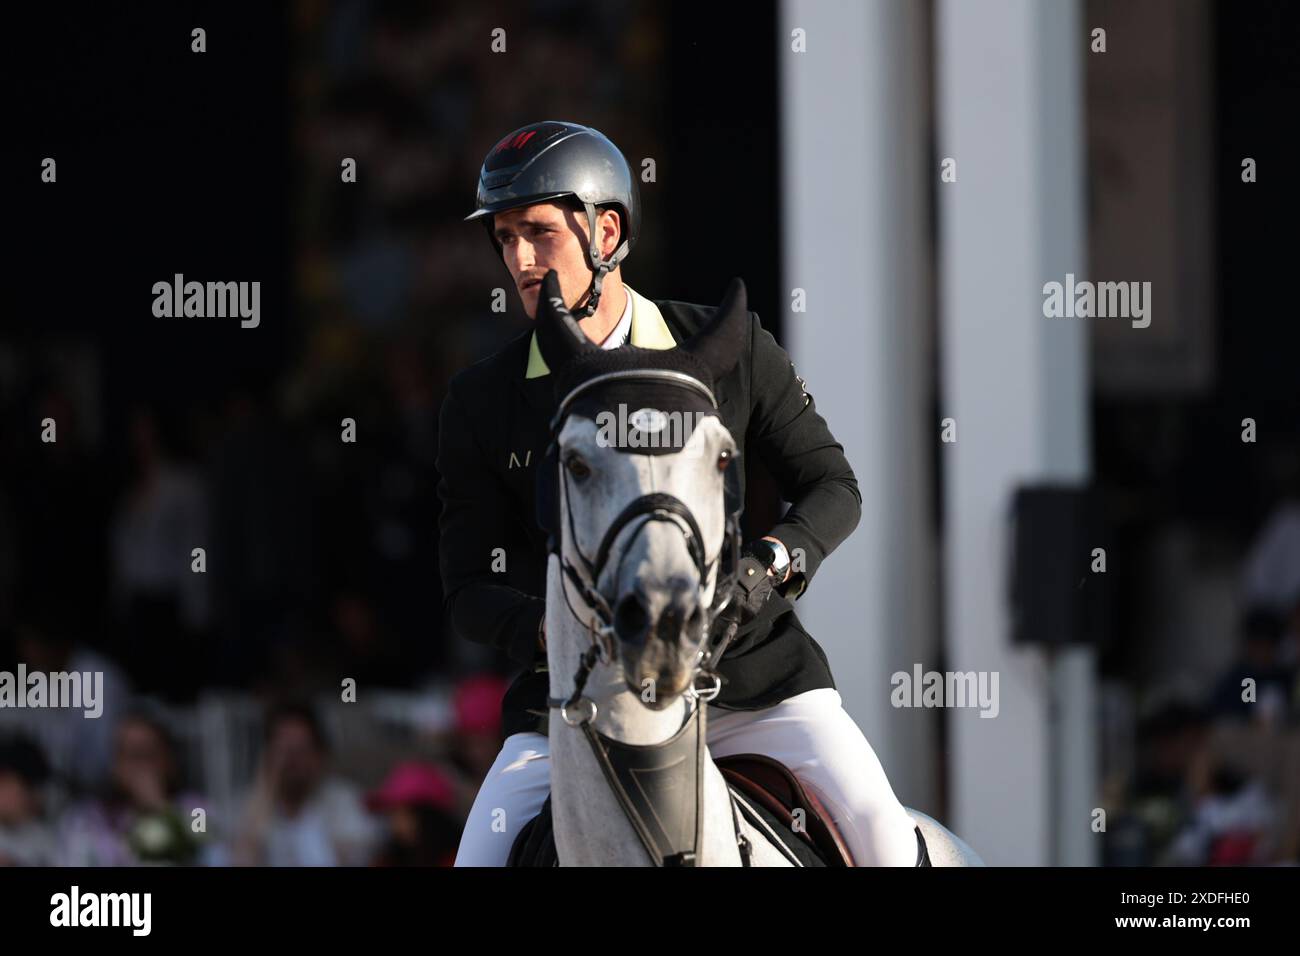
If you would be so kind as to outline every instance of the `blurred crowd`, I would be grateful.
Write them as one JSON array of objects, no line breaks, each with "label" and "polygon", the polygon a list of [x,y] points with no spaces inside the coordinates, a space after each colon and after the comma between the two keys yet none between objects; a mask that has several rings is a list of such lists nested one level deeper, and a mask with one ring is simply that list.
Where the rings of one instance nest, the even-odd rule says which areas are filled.
[{"label": "blurred crowd", "polygon": [[1108,780],[1108,804],[1122,808],[1108,824],[1105,861],[1113,865],[1155,865],[1210,866],[1284,864],[1300,865],[1300,501],[1283,501],[1265,522],[1248,551],[1239,588],[1241,612],[1232,662],[1222,673],[1197,688],[1154,693],[1136,722],[1136,745],[1131,765]]},{"label": "blurred crowd", "polygon": [[44,733],[40,737],[65,742],[102,771],[77,763],[58,771],[45,748],[34,736],[0,729],[0,865],[128,866],[154,864],[225,866],[451,866],[475,789],[499,749],[501,678],[478,675],[454,687],[451,725],[410,748],[412,755],[389,762],[374,786],[364,787],[342,768],[318,712],[306,702],[284,701],[264,713],[256,770],[228,813],[222,814],[195,783],[187,765],[193,761],[156,704],[141,698],[100,730],[98,722],[79,718],[63,735]]}]

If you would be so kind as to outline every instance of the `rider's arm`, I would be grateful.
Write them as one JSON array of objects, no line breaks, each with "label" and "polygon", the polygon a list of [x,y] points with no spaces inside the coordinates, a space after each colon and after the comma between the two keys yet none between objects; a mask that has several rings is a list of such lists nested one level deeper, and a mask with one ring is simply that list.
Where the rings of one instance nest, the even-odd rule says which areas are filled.
[{"label": "rider's arm", "polygon": [[747,438],[747,451],[760,457],[771,473],[791,507],[767,535],[783,543],[791,557],[790,575],[778,590],[792,600],[802,594],[821,563],[857,526],[861,513],[861,496],[856,479],[843,451],[796,374],[788,354],[761,325],[757,316],[752,314],[750,380],[751,410]]},{"label": "rider's arm", "polygon": [[[472,424],[453,380],[440,412],[437,466],[440,474],[438,491],[442,504],[440,520],[440,565],[444,594],[444,613],[454,632],[470,640],[494,646],[525,667],[532,663],[538,650],[538,635],[545,608],[544,600],[504,584],[504,574],[492,571],[493,549],[505,547],[509,539],[512,505],[502,481],[491,469],[472,432]],[[524,558],[507,555],[507,560]]]}]

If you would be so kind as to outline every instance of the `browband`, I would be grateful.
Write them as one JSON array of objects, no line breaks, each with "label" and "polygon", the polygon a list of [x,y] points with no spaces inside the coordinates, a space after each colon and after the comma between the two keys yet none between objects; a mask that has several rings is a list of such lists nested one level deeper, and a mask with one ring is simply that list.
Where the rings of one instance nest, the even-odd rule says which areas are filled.
[{"label": "browband", "polygon": [[682,372],[660,369],[624,369],[600,374],[578,385],[563,399],[551,421],[550,426],[553,433],[557,426],[564,418],[569,408],[579,396],[600,384],[615,380],[629,379],[644,380],[660,380],[690,388],[706,398],[715,410],[719,407],[712,391],[699,380]]}]

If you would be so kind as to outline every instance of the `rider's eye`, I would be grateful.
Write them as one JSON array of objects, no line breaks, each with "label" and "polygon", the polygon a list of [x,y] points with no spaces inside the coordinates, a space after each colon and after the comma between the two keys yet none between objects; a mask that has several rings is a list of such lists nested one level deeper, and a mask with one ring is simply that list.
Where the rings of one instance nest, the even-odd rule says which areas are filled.
[{"label": "rider's eye", "polygon": [[571,475],[579,479],[584,478],[590,474],[590,469],[584,461],[576,454],[569,457],[566,461],[566,467]]}]

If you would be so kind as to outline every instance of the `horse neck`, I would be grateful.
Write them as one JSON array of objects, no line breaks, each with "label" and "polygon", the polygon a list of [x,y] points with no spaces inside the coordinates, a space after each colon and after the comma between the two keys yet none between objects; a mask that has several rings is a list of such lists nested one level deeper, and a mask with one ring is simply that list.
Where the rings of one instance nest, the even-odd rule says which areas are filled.
[{"label": "horse neck", "polygon": [[[559,856],[569,866],[647,866],[650,860],[609,785],[581,728],[567,726],[554,709],[549,724],[553,829]],[[597,703],[596,730],[612,739],[639,745],[662,743],[677,733],[687,715],[685,698],[679,698],[661,711],[650,710],[624,683],[620,668],[613,662],[599,661],[588,678],[582,694]],[[548,566],[546,616],[547,654],[551,697],[569,699],[582,654],[591,646],[591,636],[566,605],[558,557],[551,555]],[[724,780],[707,751],[704,766],[702,865],[739,865],[729,801]]]}]

